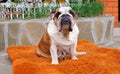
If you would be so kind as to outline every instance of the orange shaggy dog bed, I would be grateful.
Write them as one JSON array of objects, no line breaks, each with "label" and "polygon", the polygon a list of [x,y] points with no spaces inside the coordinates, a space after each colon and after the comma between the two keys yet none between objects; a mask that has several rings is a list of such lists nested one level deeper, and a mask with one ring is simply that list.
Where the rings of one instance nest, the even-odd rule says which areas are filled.
[{"label": "orange shaggy dog bed", "polygon": [[65,60],[59,60],[59,64],[57,65],[51,65],[51,59],[46,58],[42,57],[38,57],[35,52],[36,48],[36,46],[12,46],[7,49],[8,54],[12,62],[12,74],[120,74],[120,50],[110,48],[100,47],[99,47],[92,43],[84,40],[80,40],[82,41],[78,41],[77,51],[86,51],[87,53],[86,55],[78,56],[78,60],[71,60],[69,55],[67,55],[67,59]]}]

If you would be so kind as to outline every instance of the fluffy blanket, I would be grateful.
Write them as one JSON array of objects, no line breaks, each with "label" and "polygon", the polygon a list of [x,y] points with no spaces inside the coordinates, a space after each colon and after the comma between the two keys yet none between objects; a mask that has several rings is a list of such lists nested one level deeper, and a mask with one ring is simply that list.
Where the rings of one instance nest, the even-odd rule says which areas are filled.
[{"label": "fluffy blanket", "polygon": [[69,55],[67,55],[67,59],[65,60],[59,60],[59,64],[57,65],[51,65],[51,59],[46,58],[42,57],[38,57],[35,52],[36,48],[36,46],[12,46],[7,49],[8,54],[12,62],[12,74],[120,74],[120,50],[111,48],[99,47],[96,45],[88,41],[82,40],[80,41],[79,39],[77,47],[77,51],[86,51],[87,53],[86,55],[78,56],[78,60],[71,60]]}]

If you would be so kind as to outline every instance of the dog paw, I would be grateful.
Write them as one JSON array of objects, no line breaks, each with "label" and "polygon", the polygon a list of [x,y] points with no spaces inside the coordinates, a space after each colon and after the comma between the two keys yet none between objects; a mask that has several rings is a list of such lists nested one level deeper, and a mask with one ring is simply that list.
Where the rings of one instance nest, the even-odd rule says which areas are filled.
[{"label": "dog paw", "polygon": [[52,61],[52,64],[57,65],[58,63],[58,61]]},{"label": "dog paw", "polygon": [[75,56],[72,56],[72,60],[77,60],[79,59]]},{"label": "dog paw", "polygon": [[88,53],[84,52],[78,52],[75,54],[80,55],[84,55]]}]

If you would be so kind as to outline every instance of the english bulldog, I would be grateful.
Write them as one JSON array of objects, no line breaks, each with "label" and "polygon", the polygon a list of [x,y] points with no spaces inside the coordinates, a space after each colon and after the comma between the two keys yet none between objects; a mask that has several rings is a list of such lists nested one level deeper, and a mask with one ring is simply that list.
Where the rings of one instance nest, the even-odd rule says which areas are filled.
[{"label": "english bulldog", "polygon": [[38,56],[42,56],[44,57],[51,58],[52,60],[51,64],[58,64],[58,58],[63,58],[63,60],[66,56],[66,53],[69,53],[71,55],[71,59],[76,60],[77,60],[77,55],[82,55],[87,53],[85,52],[77,52],[76,50],[77,42],[79,31],[79,30],[76,24],[77,20],[77,14],[69,7],[61,7],[59,8],[58,8],[53,12],[50,14],[51,19],[52,18],[49,23],[47,29],[43,35],[38,45],[36,52]]}]

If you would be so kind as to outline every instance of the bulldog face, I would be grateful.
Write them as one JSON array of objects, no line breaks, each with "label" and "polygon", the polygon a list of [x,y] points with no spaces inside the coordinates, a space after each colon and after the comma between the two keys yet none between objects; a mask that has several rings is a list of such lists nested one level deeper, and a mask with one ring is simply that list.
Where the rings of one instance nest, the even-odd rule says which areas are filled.
[{"label": "bulldog face", "polygon": [[58,31],[64,33],[62,34],[66,34],[73,30],[72,27],[73,29],[74,24],[76,24],[77,16],[77,14],[69,7],[61,7],[55,10],[57,11],[54,11],[54,15],[53,18],[54,22],[57,27]]}]

